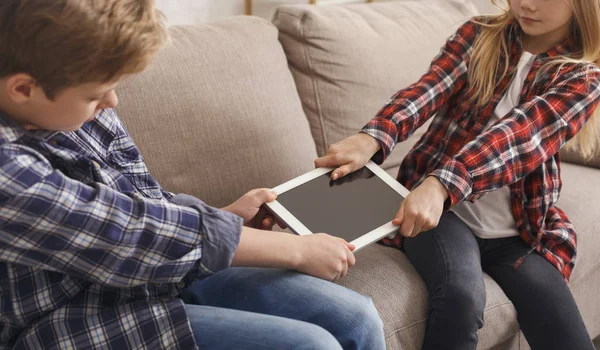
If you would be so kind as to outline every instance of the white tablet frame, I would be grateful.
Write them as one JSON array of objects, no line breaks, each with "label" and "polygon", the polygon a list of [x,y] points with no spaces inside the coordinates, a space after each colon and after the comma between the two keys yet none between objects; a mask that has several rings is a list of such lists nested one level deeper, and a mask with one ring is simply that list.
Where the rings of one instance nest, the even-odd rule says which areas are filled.
[{"label": "white tablet frame", "polygon": [[[265,204],[265,205],[276,217],[282,221],[295,233],[301,235],[314,234],[279,202],[276,200]],[[355,252],[363,248],[369,244],[377,241],[397,231],[399,227],[392,224],[391,219],[389,222],[369,232],[350,242],[356,246]],[[327,168],[318,168],[282,184],[272,189],[275,193],[281,194],[310,181],[335,169],[326,167]],[[365,166],[389,186],[404,198],[408,196],[410,192],[384,170],[370,160]]]}]

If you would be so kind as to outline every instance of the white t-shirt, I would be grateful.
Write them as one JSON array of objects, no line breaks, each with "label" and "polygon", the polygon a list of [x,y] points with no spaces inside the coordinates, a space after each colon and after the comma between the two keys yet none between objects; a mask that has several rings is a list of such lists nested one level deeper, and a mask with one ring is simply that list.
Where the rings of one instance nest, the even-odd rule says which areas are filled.
[{"label": "white t-shirt", "polygon": [[[466,201],[459,203],[450,209],[480,238],[501,238],[515,236],[519,235],[511,208],[509,187],[505,186],[494,191],[485,194],[473,203]],[[530,70],[536,56],[528,52],[524,51],[519,61],[517,71],[506,93],[498,104],[496,109],[486,128],[488,128],[504,116],[519,103],[519,99],[523,86],[525,80]]]}]

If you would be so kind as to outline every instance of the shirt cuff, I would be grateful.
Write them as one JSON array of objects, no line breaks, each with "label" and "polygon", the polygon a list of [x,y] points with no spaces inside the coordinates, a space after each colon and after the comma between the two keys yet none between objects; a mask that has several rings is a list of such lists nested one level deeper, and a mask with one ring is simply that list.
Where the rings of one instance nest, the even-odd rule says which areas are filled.
[{"label": "shirt cuff", "polygon": [[397,133],[396,125],[390,120],[383,118],[374,118],[366,125],[363,128],[360,132],[370,135],[378,141],[381,147],[381,148],[372,158],[373,162],[380,165],[385,161],[396,145]]},{"label": "shirt cuff", "polygon": [[451,160],[442,167],[429,174],[429,176],[433,176],[437,178],[447,190],[449,196],[444,206],[444,210],[447,210],[451,207],[465,200],[472,193],[472,181],[471,176],[463,164],[455,160]]},{"label": "shirt cuff", "polygon": [[236,215],[207,205],[197,198],[183,194],[177,194],[171,201],[172,203],[190,207],[196,209],[200,214],[200,234],[202,234],[202,256],[198,266],[200,270],[198,274],[213,274],[230,266],[235,252],[239,244],[243,223],[243,219]]}]

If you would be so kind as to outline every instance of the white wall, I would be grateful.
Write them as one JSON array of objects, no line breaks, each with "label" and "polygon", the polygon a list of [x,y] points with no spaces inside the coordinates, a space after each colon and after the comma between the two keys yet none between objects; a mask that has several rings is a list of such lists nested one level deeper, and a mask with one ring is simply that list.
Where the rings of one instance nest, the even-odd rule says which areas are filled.
[{"label": "white wall", "polygon": [[[166,14],[170,24],[192,24],[208,22],[225,17],[244,14],[244,0],[155,0],[159,8]],[[270,19],[276,7],[283,4],[295,4],[308,3],[308,0],[253,0],[254,10],[254,14],[265,18]],[[480,10],[484,12],[495,11],[490,0],[473,0]],[[319,0],[319,5],[332,5],[342,3],[357,3],[364,2],[364,0]],[[377,0],[380,1],[395,1],[393,0]]]}]

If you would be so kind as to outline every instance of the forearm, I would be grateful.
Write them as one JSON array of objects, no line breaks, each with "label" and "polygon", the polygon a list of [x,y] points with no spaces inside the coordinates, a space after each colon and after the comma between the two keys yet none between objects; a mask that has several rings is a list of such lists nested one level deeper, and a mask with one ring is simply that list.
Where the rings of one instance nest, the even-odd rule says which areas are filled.
[{"label": "forearm", "polygon": [[555,155],[565,143],[575,136],[596,109],[600,100],[600,71],[596,70],[588,74],[584,71],[576,74],[567,75],[571,77],[561,82],[543,94],[534,97],[527,102],[514,108],[497,123],[463,146],[454,157],[430,174],[436,177],[446,188],[450,196],[451,205],[467,200],[476,200],[485,193],[514,183],[525,177]]},{"label": "forearm", "polygon": [[259,230],[247,227],[243,227],[239,244],[233,258],[232,266],[272,267],[279,268],[295,269],[298,265],[300,258],[300,249],[298,249],[298,241],[299,237],[291,234],[280,232]]},{"label": "forearm", "polygon": [[386,104],[379,110],[377,114],[361,131],[372,136],[379,141],[381,148],[376,154],[373,160],[380,164],[387,158],[397,143],[405,140],[409,137],[430,118],[434,115],[459,91],[467,84],[467,65],[469,58],[469,47],[475,39],[476,30],[473,22],[469,21],[459,28],[457,32],[449,39],[432,62],[427,72],[416,82],[394,94]]}]

